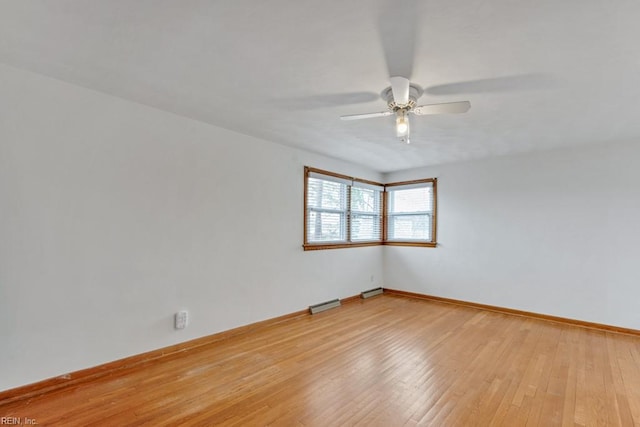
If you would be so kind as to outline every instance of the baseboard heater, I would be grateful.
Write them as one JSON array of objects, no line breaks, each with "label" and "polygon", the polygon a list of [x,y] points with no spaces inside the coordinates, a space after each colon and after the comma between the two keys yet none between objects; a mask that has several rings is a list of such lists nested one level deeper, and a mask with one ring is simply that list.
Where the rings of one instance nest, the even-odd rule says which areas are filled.
[{"label": "baseboard heater", "polygon": [[372,290],[363,291],[361,294],[361,298],[364,299],[372,297],[383,293],[383,288],[379,287],[380,288],[370,289]]},{"label": "baseboard heater", "polygon": [[324,311],[337,307],[338,307],[342,304],[341,303],[339,299],[336,299],[314,305],[310,306],[309,305],[309,309],[311,314],[315,314]]}]

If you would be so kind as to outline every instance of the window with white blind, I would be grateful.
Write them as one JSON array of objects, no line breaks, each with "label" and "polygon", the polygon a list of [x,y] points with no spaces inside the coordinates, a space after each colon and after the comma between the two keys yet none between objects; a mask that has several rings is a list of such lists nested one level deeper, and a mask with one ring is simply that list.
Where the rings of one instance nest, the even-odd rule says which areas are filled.
[{"label": "window with white blind", "polygon": [[436,247],[436,178],[401,183],[381,184],[317,169],[305,167],[304,198],[304,249],[308,250],[377,245],[378,244]]},{"label": "window with white blind", "polygon": [[384,187],[380,184],[306,167],[305,172],[305,238],[304,245],[305,249],[317,249],[378,244],[382,242],[382,192]]},{"label": "window with white blind", "polygon": [[385,243],[390,244],[410,244],[424,246],[435,246],[436,238],[436,220],[435,211],[436,201],[435,197],[437,179],[426,179],[415,181],[389,184],[385,185],[386,197],[386,236]]}]

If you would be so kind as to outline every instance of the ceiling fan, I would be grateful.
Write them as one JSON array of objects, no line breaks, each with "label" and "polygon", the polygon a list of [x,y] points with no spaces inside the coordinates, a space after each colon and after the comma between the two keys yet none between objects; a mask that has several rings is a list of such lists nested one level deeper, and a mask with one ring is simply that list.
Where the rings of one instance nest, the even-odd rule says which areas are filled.
[{"label": "ceiling fan", "polygon": [[415,84],[412,84],[408,78],[400,76],[391,77],[391,86],[384,89],[381,94],[381,98],[387,102],[388,111],[340,116],[341,120],[354,120],[395,115],[396,117],[396,134],[400,141],[409,144],[410,138],[409,114],[413,114],[419,116],[423,115],[463,113],[469,110],[471,105],[469,101],[465,101],[423,105],[417,107],[417,101],[423,93],[423,89]]}]

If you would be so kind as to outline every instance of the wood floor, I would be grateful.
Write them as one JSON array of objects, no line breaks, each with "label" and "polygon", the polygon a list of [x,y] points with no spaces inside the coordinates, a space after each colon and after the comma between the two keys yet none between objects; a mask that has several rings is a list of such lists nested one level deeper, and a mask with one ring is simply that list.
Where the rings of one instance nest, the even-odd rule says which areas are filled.
[{"label": "wood floor", "polygon": [[91,425],[126,426],[224,425],[339,426],[343,425],[386,426],[561,425],[640,426],[640,338],[435,302],[383,294],[367,300],[351,302],[339,308],[311,316],[303,316],[193,350],[183,354],[69,389],[0,407],[0,417],[32,418],[40,425],[86,426]]}]

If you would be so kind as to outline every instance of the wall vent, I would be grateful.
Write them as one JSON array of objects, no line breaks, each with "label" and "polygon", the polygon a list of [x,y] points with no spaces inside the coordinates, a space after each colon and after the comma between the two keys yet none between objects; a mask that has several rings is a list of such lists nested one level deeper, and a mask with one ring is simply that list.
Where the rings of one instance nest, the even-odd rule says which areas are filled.
[{"label": "wall vent", "polygon": [[372,290],[363,291],[361,294],[361,298],[364,299],[378,295],[383,293],[383,288],[379,287],[380,288],[370,289]]},{"label": "wall vent", "polygon": [[335,299],[333,300],[314,305],[310,306],[309,309],[312,315],[323,311],[325,311],[336,307],[340,307],[341,303],[339,299]]}]

